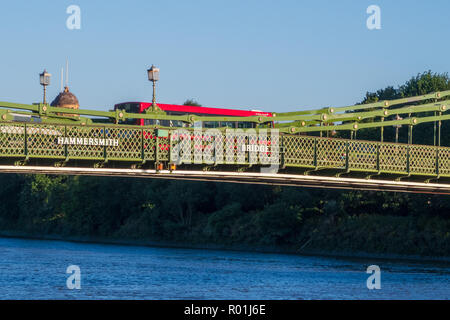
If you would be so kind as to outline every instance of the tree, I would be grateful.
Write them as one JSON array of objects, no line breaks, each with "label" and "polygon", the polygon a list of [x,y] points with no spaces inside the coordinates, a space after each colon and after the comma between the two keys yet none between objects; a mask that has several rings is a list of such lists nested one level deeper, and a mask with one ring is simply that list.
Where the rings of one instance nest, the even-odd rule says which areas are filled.
[{"label": "tree", "polygon": [[[395,88],[391,86],[372,92],[367,92],[360,104],[366,104],[386,100],[390,100],[422,95],[439,91],[450,90],[450,79],[447,73],[434,73],[429,71],[418,74],[410,79],[406,83]],[[426,144],[430,145],[434,144],[434,123],[425,123],[414,127],[413,134],[413,143],[418,144]],[[380,140],[380,129],[371,128],[358,131],[358,138],[364,140]],[[395,141],[395,129],[390,126],[384,128],[384,141]],[[402,126],[399,131],[399,142],[406,143],[408,135],[408,126]],[[443,134],[441,136],[442,145],[450,145],[450,137]],[[392,110],[406,106],[404,105],[392,106]],[[448,124],[444,121],[441,129],[447,128]],[[424,113],[423,116],[431,116],[435,113]],[[430,101],[423,101],[422,103],[430,103]]]},{"label": "tree", "polygon": [[187,99],[183,104],[183,105],[188,106],[196,106],[200,107],[203,106],[196,101],[197,100],[191,99]]}]

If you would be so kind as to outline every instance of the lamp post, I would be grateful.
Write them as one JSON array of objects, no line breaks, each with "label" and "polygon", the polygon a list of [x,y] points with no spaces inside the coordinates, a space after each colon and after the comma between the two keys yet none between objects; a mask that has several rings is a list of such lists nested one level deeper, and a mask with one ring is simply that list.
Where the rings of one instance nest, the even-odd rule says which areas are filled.
[{"label": "lamp post", "polygon": [[153,82],[153,90],[152,107],[152,111],[156,111],[158,108],[156,104],[155,84],[159,79],[159,68],[158,68],[153,65],[147,71],[148,75],[148,79],[149,81]]},{"label": "lamp post", "polygon": [[50,85],[50,80],[51,74],[47,73],[45,69],[44,69],[43,73],[40,74],[40,83],[43,87],[43,103],[46,104],[46,86]]}]

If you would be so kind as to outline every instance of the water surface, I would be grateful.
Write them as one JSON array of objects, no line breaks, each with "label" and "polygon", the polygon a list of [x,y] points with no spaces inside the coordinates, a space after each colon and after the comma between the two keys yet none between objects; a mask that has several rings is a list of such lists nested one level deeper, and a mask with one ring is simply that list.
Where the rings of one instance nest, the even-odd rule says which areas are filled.
[{"label": "water surface", "polygon": [[[0,299],[448,299],[450,295],[450,265],[443,263],[421,263],[379,260],[375,259],[347,259],[211,250],[162,248],[93,244],[67,242],[0,238]],[[67,277],[66,270],[69,265],[79,265],[81,272],[81,290],[69,290],[66,285]],[[367,267],[374,264],[381,268],[381,290],[369,290],[365,284],[369,276],[366,272]]]}]

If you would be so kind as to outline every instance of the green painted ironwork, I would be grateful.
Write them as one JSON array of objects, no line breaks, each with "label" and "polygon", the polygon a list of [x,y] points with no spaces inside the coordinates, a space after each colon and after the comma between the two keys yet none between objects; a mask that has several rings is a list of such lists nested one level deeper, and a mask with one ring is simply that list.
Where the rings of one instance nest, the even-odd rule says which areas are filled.
[{"label": "green painted ironwork", "polygon": [[[353,172],[382,173],[406,176],[450,177],[450,148],[440,146],[441,121],[450,120],[449,108],[450,90],[416,97],[377,102],[370,104],[283,113],[273,113],[273,117],[254,116],[250,117],[215,117],[192,115],[172,116],[160,111],[140,114],[128,113],[123,110],[99,111],[80,109],[76,110],[52,107],[47,104],[30,105],[0,102],[0,157],[2,161],[21,159],[25,161],[33,160],[76,161],[85,161],[93,164],[119,162],[128,162],[151,166],[171,163],[196,165],[204,169],[216,165],[232,165],[229,170],[274,164],[285,170],[300,168],[307,170],[330,169],[346,173]],[[408,145],[383,141],[383,129],[380,141],[367,141],[322,137],[322,132],[349,130],[354,137],[357,131],[369,128],[381,128],[400,125],[408,125],[411,133]],[[174,128],[157,126],[133,126],[120,124],[128,119],[179,120],[190,126],[199,121],[242,121],[256,123],[257,129],[242,130],[230,136],[224,127],[212,131],[190,127]],[[417,145],[412,144],[412,127],[429,122],[440,124],[434,131],[438,136],[433,146]],[[240,146],[264,146],[264,151],[255,152]],[[282,134],[263,134],[267,128],[272,126]],[[319,137],[302,134],[319,131]],[[103,118],[103,124],[91,117]],[[405,119],[397,120],[396,115],[403,115]],[[177,129],[185,130],[181,134]]]},{"label": "green painted ironwork", "polygon": [[[259,125],[277,122],[276,127],[283,132],[291,133],[304,132],[317,132],[335,130],[357,130],[365,128],[382,127],[400,124],[410,124],[414,125],[425,122],[434,122],[450,119],[450,115],[444,114],[449,110],[448,105],[450,101],[450,90],[425,95],[367,104],[342,107],[334,107],[294,112],[278,113],[272,113],[272,117],[262,116],[240,117],[186,115],[168,115],[164,112],[147,110],[143,113],[128,113],[124,110],[106,111],[99,111],[83,109],[76,110],[58,107],[53,107],[47,104],[40,104],[30,105],[4,102],[0,102],[0,116],[2,120],[13,120],[13,114],[18,112],[11,109],[24,110],[30,113],[39,115],[43,122],[74,123],[82,125],[92,124],[92,119],[83,116],[88,116],[105,118],[117,124],[128,119],[178,120],[191,125],[198,121],[209,121],[232,122],[238,121],[251,122]],[[405,120],[389,120],[385,118],[395,115],[406,115],[411,115]],[[423,117],[423,114],[435,112],[435,116]],[[411,103],[422,103],[431,101],[425,104],[413,105]],[[62,112],[66,116],[60,116]],[[382,123],[387,120],[387,124]]]},{"label": "green painted ironwork", "polygon": [[[214,146],[219,143],[223,150],[224,164],[247,165],[256,164],[260,165],[274,163],[269,161],[264,161],[265,152],[253,153],[246,152],[240,153],[236,146],[262,144],[262,140],[248,135],[236,136],[232,141],[223,133],[212,135],[208,132],[200,131],[195,135],[190,134],[179,140],[175,132],[169,131],[167,136],[158,136],[157,130],[138,127],[94,126],[0,123],[0,157],[5,158],[51,159],[70,160],[149,162],[171,162],[170,149],[181,143],[188,143],[190,147],[184,157],[185,162],[196,164],[214,164]],[[283,146],[282,157],[276,158],[276,163],[283,167],[322,168],[366,172],[450,177],[450,148],[444,147],[376,142],[285,134],[279,137]],[[58,139],[79,139],[81,144],[60,144]],[[274,138],[269,136],[264,145]],[[202,151],[196,155],[196,148]],[[114,139],[118,140],[117,144],[113,144]],[[232,153],[226,153],[231,147]]]}]

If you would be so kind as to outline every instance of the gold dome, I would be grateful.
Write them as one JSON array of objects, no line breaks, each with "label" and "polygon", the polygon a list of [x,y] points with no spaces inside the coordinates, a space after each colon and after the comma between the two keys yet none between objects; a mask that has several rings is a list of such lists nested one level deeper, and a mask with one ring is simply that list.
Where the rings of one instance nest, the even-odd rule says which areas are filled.
[{"label": "gold dome", "polygon": [[63,92],[62,92],[52,101],[51,106],[58,107],[74,109],[79,109],[79,102],[77,98],[74,94],[70,92],[68,87],[66,85]]},{"label": "gold dome", "polygon": [[[74,94],[70,92],[68,86],[66,86],[63,92],[59,93],[57,97],[52,101],[51,106],[55,107],[68,108],[76,110],[80,109],[79,108],[79,102],[77,98]],[[62,116],[80,116],[77,114],[73,114],[57,113],[57,115]]]}]

